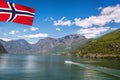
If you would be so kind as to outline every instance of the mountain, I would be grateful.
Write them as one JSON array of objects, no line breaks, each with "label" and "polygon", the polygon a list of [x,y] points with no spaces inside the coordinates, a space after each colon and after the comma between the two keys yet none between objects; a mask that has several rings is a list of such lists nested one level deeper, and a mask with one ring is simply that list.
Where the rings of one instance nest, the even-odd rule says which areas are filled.
[{"label": "mountain", "polygon": [[75,52],[77,56],[78,55],[84,55],[91,56],[89,55],[96,56],[100,56],[98,57],[102,56],[100,57],[107,56],[105,57],[110,56],[111,56],[111,57],[116,55],[119,56],[120,56],[120,29],[117,30],[112,32],[111,32],[103,36],[96,39],[94,39],[83,45],[82,44],[82,48],[81,46],[77,49],[72,52],[73,56]]},{"label": "mountain", "polygon": [[0,41],[8,52],[11,53],[25,53],[31,49],[32,47],[32,45],[28,43],[28,42],[23,39],[19,39],[21,40],[14,40],[6,42],[1,40]]},{"label": "mountain", "polygon": [[37,43],[33,45],[33,47],[30,52],[36,54],[40,54],[41,53],[42,54],[46,52],[47,52],[48,49],[53,48],[56,44],[57,46],[56,42],[57,40],[53,38],[48,37],[44,39],[40,39]]},{"label": "mountain", "polygon": [[[85,40],[87,39],[83,36],[76,34],[70,34],[72,35],[68,35],[61,38],[56,39],[48,37],[44,39],[39,40],[34,46],[34,47],[31,52],[42,53],[59,53],[57,52],[62,53],[63,53],[64,50],[63,49],[66,49],[66,51],[68,47],[69,49],[69,45],[70,47],[73,43],[77,42],[75,43],[78,43]],[[62,47],[62,49],[58,49],[60,48],[58,47]],[[63,52],[58,52],[61,51]]]},{"label": "mountain", "polygon": [[58,51],[54,49],[56,49],[56,47],[58,47],[65,46],[61,48],[63,48],[68,49],[66,48],[70,48],[71,45],[73,45],[83,42],[85,40],[87,40],[85,37],[77,34],[70,34],[72,35],[68,35],[61,38],[56,39],[54,38],[49,37],[42,39],[41,39],[35,44],[30,45],[32,44],[30,44],[26,41],[22,39],[20,40],[9,41],[7,42],[0,40],[0,41],[9,53],[23,53],[27,54],[25,53],[30,54],[43,54],[47,53],[46,54],[50,52],[52,49],[52,51],[56,51],[56,52],[53,53],[56,53]]},{"label": "mountain", "polygon": [[0,53],[7,53],[7,52],[4,47],[3,47],[1,43],[0,44]]},{"label": "mountain", "polygon": [[64,54],[68,53],[68,52],[73,50],[77,48],[79,46],[87,42],[89,40],[87,39],[83,36],[76,34],[75,35],[71,34],[71,35],[66,36],[58,39],[57,41],[57,45],[55,47],[48,50],[48,53],[55,54]]}]

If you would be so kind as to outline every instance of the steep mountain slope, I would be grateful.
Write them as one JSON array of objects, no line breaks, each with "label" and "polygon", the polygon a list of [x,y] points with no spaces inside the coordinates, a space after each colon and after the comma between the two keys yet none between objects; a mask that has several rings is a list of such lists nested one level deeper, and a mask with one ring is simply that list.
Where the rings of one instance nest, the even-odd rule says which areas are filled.
[{"label": "steep mountain slope", "polygon": [[32,45],[28,43],[28,42],[23,39],[19,39],[21,40],[15,40],[6,42],[1,40],[0,41],[8,52],[11,53],[26,53],[28,51],[32,48]]},{"label": "steep mountain slope", "polygon": [[56,42],[57,40],[53,38],[48,37],[44,39],[40,39],[37,43],[33,45],[33,47],[30,52],[33,53],[38,54],[42,53],[40,54],[47,52],[48,49],[53,48],[56,44],[57,46]]},{"label": "steep mountain slope", "polygon": [[53,54],[59,54],[57,55],[61,54],[65,55],[71,51],[75,50],[75,49],[81,45],[82,45],[87,42],[90,41],[86,39],[84,40],[79,40],[81,41],[71,43],[71,45],[60,45],[56,46],[53,48],[48,50],[48,53]]},{"label": "steep mountain slope", "polygon": [[[39,40],[34,46],[32,50],[31,49],[32,54],[33,52],[38,53],[61,53],[65,51],[63,49],[67,50],[68,52],[67,48],[69,48],[69,46],[70,46],[74,43],[78,43],[87,39],[83,36],[76,34],[73,35],[73,34],[69,35],[68,35],[64,37],[56,39],[48,37],[44,39]],[[62,49],[59,48],[62,47]],[[60,51],[62,52],[59,52]]]},{"label": "steep mountain slope", "polygon": [[117,30],[108,34],[105,35],[99,38],[92,41],[87,48],[84,49],[84,52],[87,53],[100,53],[109,54],[109,53],[113,54],[111,53],[118,54],[120,53],[120,29],[118,30]]},{"label": "steep mountain slope", "polygon": [[97,53],[99,56],[99,54],[106,55],[106,54],[111,55],[117,55],[118,54],[119,56],[120,52],[120,29],[119,29],[115,31],[114,31],[103,36],[99,38],[93,40],[85,44],[81,47],[80,47],[74,51],[70,53],[74,54],[75,53],[77,55],[92,54],[96,54],[97,57]]},{"label": "steep mountain slope", "polygon": [[1,43],[0,44],[0,53],[7,53],[7,52],[4,47],[3,47]]}]

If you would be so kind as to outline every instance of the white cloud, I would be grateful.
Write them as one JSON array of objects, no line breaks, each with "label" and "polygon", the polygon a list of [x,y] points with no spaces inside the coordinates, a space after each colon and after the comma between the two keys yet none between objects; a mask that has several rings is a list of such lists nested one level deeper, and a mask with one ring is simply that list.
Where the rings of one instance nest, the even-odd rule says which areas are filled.
[{"label": "white cloud", "polygon": [[93,27],[89,28],[83,28],[78,31],[78,34],[80,34],[86,37],[87,38],[93,38],[100,34],[109,30],[111,28],[109,27]]},{"label": "white cloud", "polygon": [[19,38],[24,38],[24,36],[16,36]]},{"label": "white cloud", "polygon": [[7,38],[0,38],[1,40],[6,41],[11,41],[11,39]]},{"label": "white cloud", "polygon": [[98,10],[102,10],[103,8],[104,7],[99,7]]},{"label": "white cloud", "polygon": [[31,27],[30,29],[31,31],[35,31],[39,29],[40,28],[35,27]]},{"label": "white cloud", "polygon": [[80,27],[85,28],[96,26],[105,26],[107,24],[112,23],[110,22],[115,23],[120,23],[120,4],[118,4],[114,6],[109,6],[105,8],[101,7],[100,7],[97,9],[101,11],[99,15],[95,16],[91,16],[87,18],[82,19],[80,18],[75,18],[73,23],[71,20],[66,20],[66,17],[64,17],[59,20],[53,22],[53,25],[56,26],[72,26],[73,24]]},{"label": "white cloud", "polygon": [[81,18],[76,18],[74,19],[75,21],[75,25],[77,26],[81,26],[85,28],[91,26],[92,26],[91,19],[93,18],[89,19],[87,18],[83,20],[79,19]]},{"label": "white cloud", "polygon": [[120,6],[118,3],[116,6],[109,6],[105,8],[102,9],[101,14],[103,15],[110,14],[115,11],[118,10],[119,10]]},{"label": "white cloud", "polygon": [[23,32],[27,32],[27,29],[23,29]]},{"label": "white cloud", "polygon": [[60,28],[56,28],[57,31],[61,31],[61,29]]},{"label": "white cloud", "polygon": [[109,28],[112,30],[117,30],[119,28]]},{"label": "white cloud", "polygon": [[15,34],[16,31],[12,30],[12,31],[8,33],[10,34]]},{"label": "white cloud", "polygon": [[[32,35],[34,34],[26,35],[23,36],[25,38],[39,38],[48,37],[48,34],[44,33],[40,33],[36,34]],[[22,37],[22,36],[18,36],[21,37]]]},{"label": "white cloud", "polygon": [[71,26],[72,24],[71,20],[66,20],[65,21],[66,17],[62,17],[60,20],[54,21],[53,25],[56,26]]},{"label": "white cloud", "polygon": [[120,5],[119,4],[115,6],[109,6],[105,8],[101,8],[101,10],[100,15],[96,16],[91,16],[87,18],[83,19],[77,18],[74,19],[74,24],[77,26],[81,27],[86,28],[94,26],[103,26],[107,24],[112,22],[116,23],[120,23]]},{"label": "white cloud", "polygon": [[79,18],[75,18],[75,25],[78,26],[85,28],[91,27],[94,26],[102,26],[110,22],[111,20],[109,16],[107,15],[101,15],[99,16],[92,16],[88,18],[86,18],[82,20]]},{"label": "white cloud", "polygon": [[28,29],[23,29],[23,32],[32,31],[36,31],[40,29],[36,27],[32,27]]},{"label": "white cloud", "polygon": [[120,4],[115,5],[117,6],[110,6],[103,9],[102,10],[101,15],[108,15],[110,17],[111,21],[115,22],[116,23],[120,23]]},{"label": "white cloud", "polygon": [[19,33],[19,31],[13,30],[8,33],[12,35],[13,35],[17,33]]},{"label": "white cloud", "polygon": [[[100,15],[96,16],[91,16],[87,18],[83,19],[77,18],[74,19],[74,23],[77,27],[78,26],[82,28],[77,32],[82,35],[83,35],[87,38],[94,38],[102,33],[107,31],[110,30],[115,30],[118,28],[103,27],[101,26],[105,26],[107,24],[112,22],[113,23],[120,23],[120,5],[119,4],[115,6],[109,6],[105,8],[99,7],[100,12],[101,10]],[[98,27],[95,27],[96,26]]]}]

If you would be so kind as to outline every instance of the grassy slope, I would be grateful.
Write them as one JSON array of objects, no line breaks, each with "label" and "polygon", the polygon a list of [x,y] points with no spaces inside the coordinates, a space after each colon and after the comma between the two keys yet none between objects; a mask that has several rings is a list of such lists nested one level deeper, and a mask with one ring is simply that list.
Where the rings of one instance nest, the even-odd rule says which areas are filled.
[{"label": "grassy slope", "polygon": [[71,52],[73,56],[74,55],[81,56],[85,54],[120,54],[120,29],[119,29],[115,31],[114,31],[103,36],[99,38],[95,39],[91,41],[90,41],[81,47],[81,46],[75,50]]}]

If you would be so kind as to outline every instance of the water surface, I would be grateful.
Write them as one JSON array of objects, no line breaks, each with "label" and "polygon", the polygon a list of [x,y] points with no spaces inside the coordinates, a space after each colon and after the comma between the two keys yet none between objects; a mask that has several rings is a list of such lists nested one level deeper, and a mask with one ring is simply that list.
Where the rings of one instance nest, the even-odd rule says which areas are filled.
[{"label": "water surface", "polygon": [[[104,61],[106,60],[95,60],[83,59],[70,57],[58,56],[42,56],[24,55],[15,55],[3,54],[5,55],[0,55],[0,80],[120,80],[120,72],[119,68],[117,68],[119,65],[119,63],[111,63],[115,66],[111,67],[103,65],[102,64],[103,61],[105,63],[103,64],[107,63],[108,66],[107,60],[106,62]],[[73,61],[77,63],[77,65],[73,64],[65,64],[64,61],[67,60]],[[99,64],[96,63],[100,62],[99,63]],[[108,74],[111,73],[113,74]]]}]

